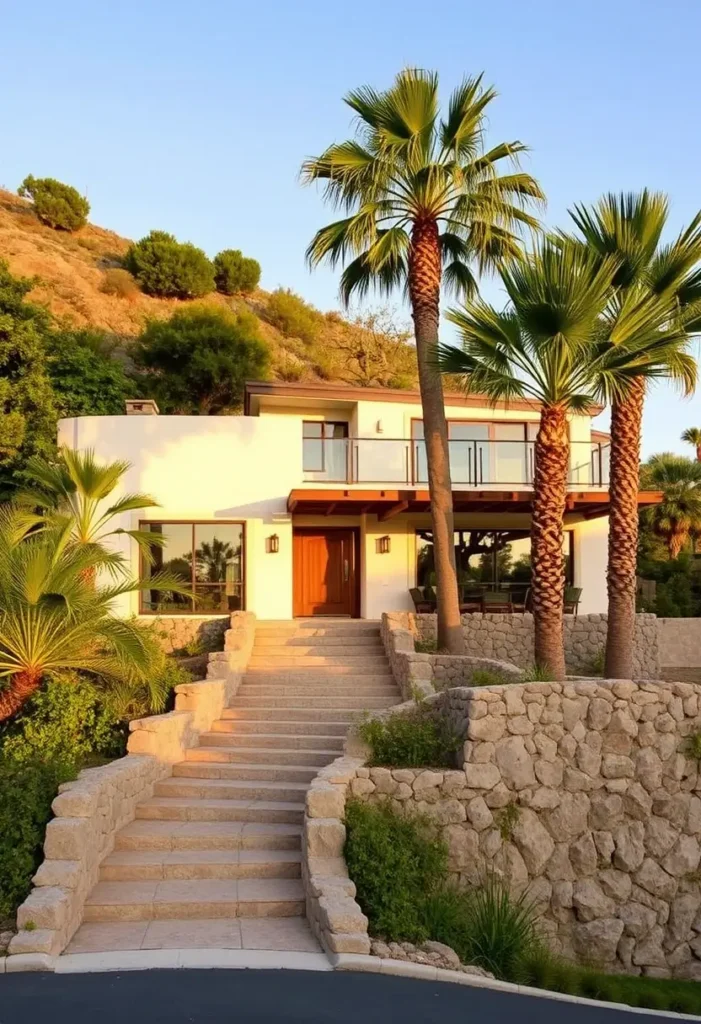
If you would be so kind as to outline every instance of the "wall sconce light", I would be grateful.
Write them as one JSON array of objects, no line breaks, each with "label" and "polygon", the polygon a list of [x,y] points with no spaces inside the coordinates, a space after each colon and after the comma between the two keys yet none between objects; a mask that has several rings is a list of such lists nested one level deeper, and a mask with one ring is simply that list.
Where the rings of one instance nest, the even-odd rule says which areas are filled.
[{"label": "wall sconce light", "polygon": [[382,419],[378,419],[376,423],[376,431],[379,435],[380,434],[384,432],[384,427]]},{"label": "wall sconce light", "polygon": [[389,535],[384,535],[378,539],[378,553],[383,554],[390,553],[391,547],[391,540]]},{"label": "wall sconce light", "polygon": [[274,534],[269,536],[266,540],[266,547],[267,553],[279,553],[279,536],[276,534]]}]

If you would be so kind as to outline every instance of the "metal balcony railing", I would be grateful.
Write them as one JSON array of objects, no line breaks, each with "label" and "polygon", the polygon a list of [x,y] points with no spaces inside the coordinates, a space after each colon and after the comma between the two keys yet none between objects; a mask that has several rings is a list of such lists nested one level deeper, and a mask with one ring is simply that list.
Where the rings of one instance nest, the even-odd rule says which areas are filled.
[{"label": "metal balcony railing", "polygon": [[[425,445],[423,440],[371,438],[318,439],[318,451],[309,452],[315,469],[305,468],[303,475],[305,482],[363,484],[394,484],[408,486],[424,486],[428,483]],[[533,441],[487,440],[453,440],[449,442],[452,484],[455,488],[484,487],[532,487],[535,467],[535,445]],[[568,485],[574,489],[608,486],[610,444],[595,442],[571,442],[570,447],[570,461]]]}]

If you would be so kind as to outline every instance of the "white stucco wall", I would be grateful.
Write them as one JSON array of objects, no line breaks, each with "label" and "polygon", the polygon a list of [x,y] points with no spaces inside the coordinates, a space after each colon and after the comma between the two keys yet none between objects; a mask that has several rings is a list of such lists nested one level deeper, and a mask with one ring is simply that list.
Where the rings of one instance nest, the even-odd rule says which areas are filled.
[{"label": "white stucco wall", "polygon": [[[141,491],[153,495],[161,506],[157,509],[123,515],[120,526],[134,529],[140,520],[244,520],[246,533],[246,607],[263,619],[286,619],[292,616],[292,521],[286,511],[288,492],[303,485],[301,419],[313,418],[313,409],[278,408],[275,413],[252,417],[127,416],[70,418],[59,423],[59,443],[80,449],[94,448],[100,460],[126,459],[133,464],[121,483],[123,492]],[[359,526],[361,531],[361,615],[377,619],[384,611],[411,610],[409,590],[416,582],[416,528],[430,526],[429,515],[402,515],[383,523],[371,514],[353,519],[294,517],[298,525]],[[607,519],[575,524],[575,583],[583,588],[581,612],[602,612],[606,606],[605,582]],[[411,419],[421,416],[420,406],[361,401],[356,408],[344,407],[354,435],[376,437],[377,420],[382,420],[384,437],[409,437]],[[523,514],[457,515],[456,528],[528,528],[529,518]],[[449,417],[483,419],[495,416],[494,411],[447,407]],[[138,571],[138,551],[124,538],[116,543]],[[123,599],[118,610],[123,615],[138,612],[137,597]],[[266,539],[275,532],[281,540],[278,554],[266,552]],[[377,540],[386,534],[391,538],[390,553],[379,554]],[[516,410],[508,416],[500,411],[499,419],[538,418]],[[318,409],[316,414],[341,419],[340,409]],[[582,416],[576,420],[577,431],[584,435],[590,420]]]}]

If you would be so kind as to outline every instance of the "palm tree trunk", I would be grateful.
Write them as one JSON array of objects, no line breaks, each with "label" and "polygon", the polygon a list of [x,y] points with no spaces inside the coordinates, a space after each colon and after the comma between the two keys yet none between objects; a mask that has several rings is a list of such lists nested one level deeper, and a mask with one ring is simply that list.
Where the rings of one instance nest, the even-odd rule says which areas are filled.
[{"label": "palm tree trunk", "polygon": [[409,258],[409,289],[415,332],[431,509],[437,601],[437,647],[453,654],[463,653],[463,641],[458,598],[454,543],[454,525],[448,437],[441,375],[435,363],[434,350],[438,342],[439,306],[441,275],[441,257],[437,225],[434,220],[417,220],[413,228]]},{"label": "palm tree trunk", "polygon": [[532,587],[535,634],[535,660],[537,665],[548,670],[555,680],[564,680],[566,672],[564,653],[563,614],[565,579],[563,555],[564,521],[567,476],[569,463],[569,446],[565,411],[560,407],[544,407],[535,444],[535,472],[531,535]]},{"label": "palm tree trunk", "polygon": [[701,444],[696,446],[696,460],[697,462],[701,462]]},{"label": "palm tree trunk", "polygon": [[608,620],[605,667],[606,678],[632,678],[632,658],[634,639],[637,553],[638,539],[638,501],[641,428],[645,390],[644,381],[636,380],[630,394],[624,399],[613,402],[611,420],[610,503],[607,586],[608,590]]},{"label": "palm tree trunk", "polygon": [[4,721],[16,713],[39,686],[42,674],[28,670],[16,674],[10,677],[9,685],[0,690],[0,721]]}]

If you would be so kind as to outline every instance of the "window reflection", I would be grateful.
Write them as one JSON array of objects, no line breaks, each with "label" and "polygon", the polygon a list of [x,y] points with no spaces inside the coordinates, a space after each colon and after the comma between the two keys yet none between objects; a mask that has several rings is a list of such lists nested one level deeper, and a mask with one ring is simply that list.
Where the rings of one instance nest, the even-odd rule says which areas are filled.
[{"label": "window reflection", "polygon": [[160,571],[166,571],[182,580],[194,593],[191,597],[165,591],[147,591],[142,594],[141,611],[145,613],[170,614],[226,614],[244,608],[244,528],[242,523],[149,523],[142,524],[142,529],[165,536],[166,545],[150,548],[154,564],[142,566],[143,575],[147,578]]}]

